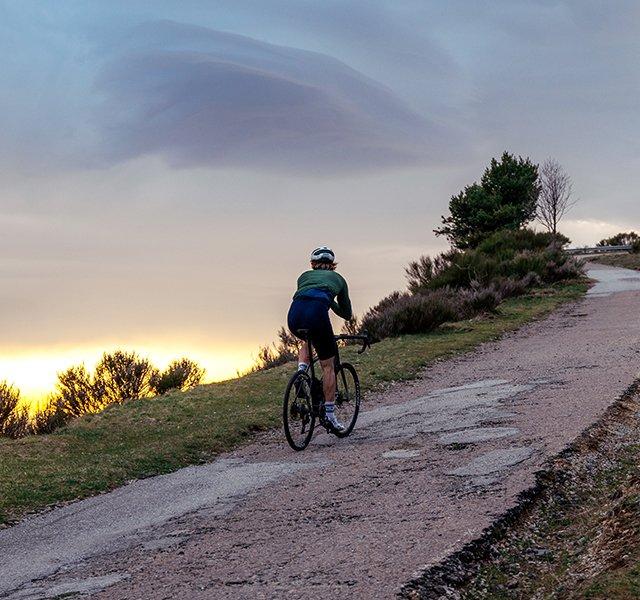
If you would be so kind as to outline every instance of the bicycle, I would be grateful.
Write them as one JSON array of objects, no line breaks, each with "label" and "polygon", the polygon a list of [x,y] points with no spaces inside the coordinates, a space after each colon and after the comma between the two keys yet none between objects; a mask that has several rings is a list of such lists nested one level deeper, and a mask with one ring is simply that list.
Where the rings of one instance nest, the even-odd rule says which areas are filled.
[{"label": "bicycle", "polygon": [[[355,368],[349,362],[340,362],[339,351],[335,358],[336,388],[335,412],[337,417],[345,426],[345,430],[335,430],[326,418],[324,410],[324,395],[321,381],[315,377],[314,365],[319,359],[313,356],[313,349],[309,340],[309,351],[312,358],[308,371],[298,371],[290,379],[286,387],[283,404],[283,422],[286,439],[293,450],[300,451],[307,447],[313,435],[317,418],[326,431],[344,439],[353,431],[359,413],[361,398],[359,379]],[[361,354],[371,345],[368,335],[337,335],[335,341],[348,340],[358,340],[363,343],[357,354]],[[306,331],[299,332],[304,335]]]}]

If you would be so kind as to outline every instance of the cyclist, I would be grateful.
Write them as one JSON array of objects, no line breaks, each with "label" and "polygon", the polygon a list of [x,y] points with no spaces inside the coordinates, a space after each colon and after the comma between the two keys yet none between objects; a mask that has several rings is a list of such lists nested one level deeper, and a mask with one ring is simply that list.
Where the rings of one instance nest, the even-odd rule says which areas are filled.
[{"label": "cyclist", "polygon": [[[288,326],[292,333],[300,339],[305,339],[299,330],[307,330],[309,338],[316,350],[323,372],[323,388],[326,417],[331,426],[338,431],[344,430],[344,426],[336,419],[335,412],[336,379],[334,359],[337,354],[337,346],[329,316],[329,308],[346,321],[351,319],[353,314],[346,281],[342,276],[335,272],[337,265],[334,252],[325,246],[314,249],[310,256],[311,270],[306,271],[297,279],[297,288],[288,315]],[[307,341],[300,346],[298,370],[307,370],[311,359]]]}]

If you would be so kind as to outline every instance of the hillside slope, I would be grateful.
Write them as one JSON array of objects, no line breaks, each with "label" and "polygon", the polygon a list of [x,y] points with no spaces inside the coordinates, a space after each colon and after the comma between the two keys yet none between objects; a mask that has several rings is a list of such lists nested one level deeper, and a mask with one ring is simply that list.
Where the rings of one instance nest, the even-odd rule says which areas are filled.
[{"label": "hillside slope", "polygon": [[[14,440],[0,439],[0,524],[15,520],[28,512],[61,502],[87,497],[119,486],[131,480],[169,472],[184,466],[209,461],[216,455],[245,441],[255,432],[279,425],[281,396],[292,369],[290,364],[270,370],[251,374],[238,379],[202,386],[188,392],[171,393],[157,398],[134,401],[109,408],[102,413],[81,418],[54,434]],[[365,392],[391,381],[412,378],[426,365],[438,358],[465,351],[548,313],[561,304],[579,298],[586,290],[586,284],[578,283],[539,290],[529,295],[504,301],[496,314],[444,327],[432,334],[401,337],[380,342],[361,357],[349,348],[344,353],[358,367]]]}]

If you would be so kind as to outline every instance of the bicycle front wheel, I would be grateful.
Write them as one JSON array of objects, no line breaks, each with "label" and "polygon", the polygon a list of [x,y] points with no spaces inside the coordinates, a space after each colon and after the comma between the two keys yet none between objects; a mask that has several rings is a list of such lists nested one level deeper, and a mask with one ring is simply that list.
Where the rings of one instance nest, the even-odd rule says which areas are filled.
[{"label": "bicycle front wheel", "polygon": [[355,369],[350,363],[341,363],[336,371],[336,394],[335,413],[338,420],[344,425],[345,429],[335,433],[339,437],[346,437],[351,433],[356,423],[360,408],[361,396],[359,380]]},{"label": "bicycle front wheel", "polygon": [[283,425],[286,438],[291,448],[297,451],[305,449],[311,440],[314,430],[316,417],[312,407],[311,384],[310,377],[305,373],[299,371],[291,377],[286,388],[283,404]]}]

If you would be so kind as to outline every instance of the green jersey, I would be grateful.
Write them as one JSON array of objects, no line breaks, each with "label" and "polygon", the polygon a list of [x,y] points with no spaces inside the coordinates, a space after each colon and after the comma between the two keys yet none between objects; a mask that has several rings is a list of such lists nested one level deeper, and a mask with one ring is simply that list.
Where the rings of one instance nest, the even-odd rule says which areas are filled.
[{"label": "green jersey", "polygon": [[[348,293],[348,287],[344,278],[334,271],[321,269],[305,271],[297,280],[297,290],[293,298],[296,299],[304,297],[318,297],[314,293],[316,290],[324,292],[332,310],[339,316],[344,319],[349,320],[353,317],[351,302]],[[337,296],[337,302],[334,300]]]}]

